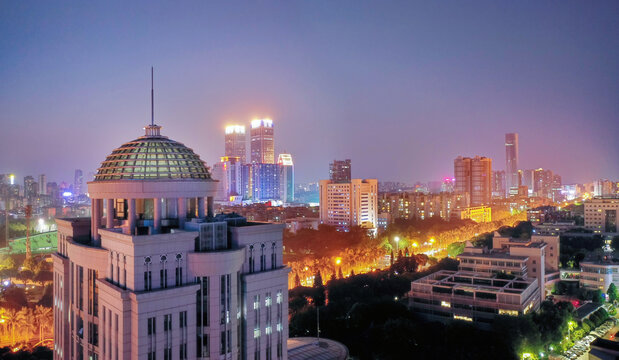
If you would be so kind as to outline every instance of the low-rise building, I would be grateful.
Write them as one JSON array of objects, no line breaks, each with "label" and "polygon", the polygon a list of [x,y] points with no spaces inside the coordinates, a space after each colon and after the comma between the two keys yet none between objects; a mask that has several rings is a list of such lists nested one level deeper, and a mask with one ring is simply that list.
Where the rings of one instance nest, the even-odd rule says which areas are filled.
[{"label": "low-rise building", "polygon": [[454,319],[475,322],[482,327],[488,327],[496,315],[510,315],[515,316],[529,313],[538,309],[540,305],[540,291],[536,278],[525,279],[521,277],[505,278],[497,274],[484,274],[465,271],[452,271],[442,270],[422,278],[412,283],[409,295],[409,304],[417,313],[434,320],[445,321]]},{"label": "low-rise building", "polygon": [[292,218],[285,220],[286,228],[292,232],[295,233],[301,229],[312,229],[317,230],[320,223],[320,218]]},{"label": "low-rise building", "polygon": [[478,206],[476,207],[468,207],[457,211],[459,218],[463,220],[465,219],[469,219],[479,223],[490,222],[492,221],[491,211],[491,207],[487,206]]}]

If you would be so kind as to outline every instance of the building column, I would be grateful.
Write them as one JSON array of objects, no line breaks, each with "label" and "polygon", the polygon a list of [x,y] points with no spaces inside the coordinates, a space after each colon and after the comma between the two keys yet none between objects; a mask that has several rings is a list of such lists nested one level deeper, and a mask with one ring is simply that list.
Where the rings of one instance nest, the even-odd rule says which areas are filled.
[{"label": "building column", "polygon": [[207,196],[207,217],[211,218],[214,217],[214,210],[213,206],[214,200],[213,196],[209,196],[208,198]]},{"label": "building column", "polygon": [[154,233],[156,234],[160,233],[161,229],[161,203],[162,199],[160,198],[154,198],[153,201],[154,207],[153,205],[154,217],[153,215],[154,223]]},{"label": "building column", "polygon": [[129,234],[131,235],[135,235],[136,219],[136,203],[135,199],[128,199],[128,208],[127,215],[129,227]]},{"label": "building column", "polygon": [[92,240],[95,245],[98,245],[99,240],[98,229],[101,228],[102,208],[102,199],[92,199],[91,204],[91,229],[92,235],[91,233]]},{"label": "building column", "polygon": [[178,219],[178,224],[180,229],[183,229],[186,219],[187,215],[187,211],[186,198],[178,198],[178,205],[177,209]]},{"label": "building column", "polygon": [[198,218],[202,219],[203,218],[204,218],[205,207],[205,203],[204,205],[205,198],[203,197],[198,197],[197,200]]},{"label": "building column", "polygon": [[110,229],[114,227],[114,199],[106,199],[106,229]]}]

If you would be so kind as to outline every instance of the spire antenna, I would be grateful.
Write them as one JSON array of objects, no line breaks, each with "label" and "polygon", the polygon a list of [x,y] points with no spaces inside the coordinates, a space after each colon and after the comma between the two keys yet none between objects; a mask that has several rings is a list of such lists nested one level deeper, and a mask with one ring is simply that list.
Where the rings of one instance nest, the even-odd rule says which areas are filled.
[{"label": "spire antenna", "polygon": [[151,66],[151,125],[154,126],[154,67]]}]

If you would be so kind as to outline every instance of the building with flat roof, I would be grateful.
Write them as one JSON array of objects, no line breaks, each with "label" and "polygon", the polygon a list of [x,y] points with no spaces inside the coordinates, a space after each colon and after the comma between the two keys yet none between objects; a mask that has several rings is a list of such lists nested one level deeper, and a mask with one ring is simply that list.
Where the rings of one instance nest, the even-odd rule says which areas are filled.
[{"label": "building with flat roof", "polygon": [[241,164],[246,164],[246,130],[244,125],[228,125],[225,129],[225,149],[224,156],[231,158],[238,158]]},{"label": "building with flat roof", "polygon": [[592,230],[596,233],[617,233],[617,214],[619,211],[619,197],[598,197],[584,201],[584,212],[585,228]]},{"label": "building with flat roof", "polygon": [[352,226],[358,226],[375,231],[377,227],[378,211],[378,183],[376,179],[353,179],[347,183],[336,183],[330,180],[321,180],[319,189],[320,199],[320,221],[324,224],[337,227],[338,229],[346,231]]},{"label": "building with flat roof", "polygon": [[189,148],[160,134],[161,127],[153,124],[145,128],[146,134],[115,149],[102,163],[88,189],[92,204],[91,218],[58,219],[58,251],[54,255],[54,359],[247,359],[251,358],[286,359],[288,331],[288,269],[282,262],[283,224],[252,223],[237,215],[213,215],[213,206],[216,184],[204,162]]},{"label": "building with flat roof", "polygon": [[461,194],[468,194],[470,200],[469,202],[471,206],[489,205],[492,198],[492,160],[489,158],[476,156],[473,158],[459,156],[454,161],[455,188],[455,192]]},{"label": "building with flat roof", "polygon": [[268,164],[275,164],[274,139],[274,132],[273,121],[270,119],[255,119],[251,121],[250,138],[251,162],[253,164],[261,163]]},{"label": "building with flat roof", "polygon": [[488,222],[492,222],[491,207],[487,206],[479,206],[475,207],[469,207],[458,210],[455,212],[459,213],[459,218],[463,220],[465,219],[469,219],[479,223]]},{"label": "building with flat roof", "polygon": [[495,316],[500,315],[518,316],[537,310],[540,305],[540,290],[536,278],[508,277],[500,276],[495,273],[478,273],[460,270],[456,271],[442,270],[412,282],[409,294],[409,304],[415,312],[430,319],[442,321],[455,320],[471,321],[482,327],[489,327]]}]

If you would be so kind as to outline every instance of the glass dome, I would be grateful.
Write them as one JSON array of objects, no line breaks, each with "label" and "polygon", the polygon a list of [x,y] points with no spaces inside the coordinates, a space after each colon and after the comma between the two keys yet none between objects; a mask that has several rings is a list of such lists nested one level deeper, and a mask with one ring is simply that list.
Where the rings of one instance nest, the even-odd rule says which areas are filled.
[{"label": "glass dome", "polygon": [[193,179],[212,179],[206,165],[193,150],[180,143],[159,134],[160,126],[152,125],[145,128],[147,135],[126,143],[113,151],[102,163],[95,176],[95,181],[118,180],[159,180],[170,179],[174,180]]}]

